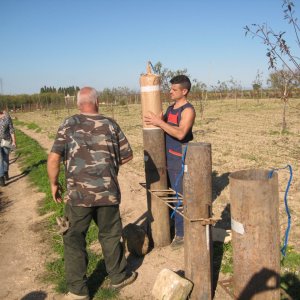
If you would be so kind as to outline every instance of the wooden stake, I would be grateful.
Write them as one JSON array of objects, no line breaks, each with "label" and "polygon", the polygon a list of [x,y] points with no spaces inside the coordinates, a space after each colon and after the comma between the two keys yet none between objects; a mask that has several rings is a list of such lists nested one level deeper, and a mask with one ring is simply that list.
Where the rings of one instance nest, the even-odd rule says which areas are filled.
[{"label": "wooden stake", "polygon": [[234,293],[238,299],[252,299],[259,300],[280,299],[280,288],[279,284],[280,276],[280,251],[279,220],[278,177],[275,172],[272,177],[268,179],[269,171],[267,170],[252,169],[235,172],[230,175],[230,201],[232,234],[233,256],[233,281]]},{"label": "wooden stake", "polygon": [[[165,139],[163,130],[154,126],[148,126],[143,121],[144,159],[145,163],[146,183],[147,189],[156,190],[158,189],[163,190],[167,190],[166,154],[165,156]],[[170,239],[169,208],[163,203],[149,192],[147,192],[147,198],[150,227],[150,236],[155,247],[160,247],[170,245]],[[160,77],[151,73],[150,65],[148,63],[148,73],[141,76],[140,80],[141,90],[142,112],[143,118],[149,111],[159,115],[162,110],[162,105],[160,97]]]},{"label": "wooden stake", "polygon": [[[189,219],[211,218],[212,192],[212,172],[211,149],[211,145],[206,143],[194,143],[190,142],[186,153],[184,179],[183,183],[184,205],[184,215]],[[194,286],[191,294],[190,299],[212,299],[212,250],[211,225],[202,226],[200,221],[191,222],[184,218],[184,250],[185,272],[185,277],[193,282]]]}]

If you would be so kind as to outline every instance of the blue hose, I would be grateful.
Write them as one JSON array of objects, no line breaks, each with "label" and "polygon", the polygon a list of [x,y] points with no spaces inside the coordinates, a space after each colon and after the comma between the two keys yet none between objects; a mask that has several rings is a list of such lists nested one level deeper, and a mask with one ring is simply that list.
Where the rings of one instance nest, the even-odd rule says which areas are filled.
[{"label": "blue hose", "polygon": [[287,197],[288,195],[288,191],[289,191],[293,176],[293,171],[291,165],[287,165],[286,167],[274,169],[270,171],[268,178],[272,178],[274,171],[288,168],[290,173],[290,177],[286,188],[284,198],[285,208],[288,218],[288,224],[285,233],[284,243],[282,249],[281,247],[281,252],[284,257],[286,256],[286,252],[287,248],[289,235],[291,227],[291,217],[288,205]]}]

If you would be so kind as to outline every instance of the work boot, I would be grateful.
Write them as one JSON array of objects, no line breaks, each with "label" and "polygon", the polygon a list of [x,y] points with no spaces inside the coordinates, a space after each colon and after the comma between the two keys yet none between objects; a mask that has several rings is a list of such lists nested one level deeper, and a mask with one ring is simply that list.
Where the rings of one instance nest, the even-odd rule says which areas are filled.
[{"label": "work boot", "polygon": [[4,175],[6,181],[10,180],[9,179],[9,175],[8,172],[5,172]]},{"label": "work boot", "polygon": [[132,272],[128,274],[122,282],[115,284],[110,284],[110,288],[114,289],[115,290],[119,290],[127,285],[131,284],[132,283],[136,280],[137,276],[137,273],[136,272]]},{"label": "work boot", "polygon": [[180,249],[184,244],[184,238],[179,236],[175,236],[171,244],[170,245],[171,249],[174,250]]},{"label": "work boot", "polygon": [[4,176],[1,176],[0,179],[0,186],[5,186],[5,180]]},{"label": "work boot", "polygon": [[54,296],[53,299],[54,300],[88,300],[90,299],[88,295],[81,296],[79,295],[74,294],[70,292],[66,293],[68,294]]}]

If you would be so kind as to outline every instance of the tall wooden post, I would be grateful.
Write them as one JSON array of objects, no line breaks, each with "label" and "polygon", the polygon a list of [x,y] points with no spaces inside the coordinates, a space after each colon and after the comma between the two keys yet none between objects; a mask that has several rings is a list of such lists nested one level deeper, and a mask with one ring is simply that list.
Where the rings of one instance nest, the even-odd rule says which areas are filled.
[{"label": "tall wooden post", "polygon": [[280,247],[279,224],[279,210],[278,177],[275,172],[270,179],[268,170],[253,169],[235,172],[230,175],[230,198],[232,237],[233,251],[233,283],[234,293],[237,299],[259,299],[263,300],[280,299],[280,288],[279,284],[280,276]]},{"label": "tall wooden post", "polygon": [[[145,160],[145,165],[146,183],[147,189],[156,190],[163,190],[167,189],[167,180],[164,131],[161,129],[154,126],[148,126],[143,120],[144,162]],[[162,247],[170,244],[170,235],[169,210],[167,206],[148,192],[147,193],[148,213],[149,215],[152,241],[155,247]],[[140,76],[142,112],[143,117],[150,112],[160,115],[162,111],[162,103],[160,97],[160,77],[152,73],[149,65],[148,64],[147,73]]]},{"label": "tall wooden post", "polygon": [[192,221],[184,220],[184,237],[185,235],[184,246],[185,277],[193,282],[194,284],[190,299],[205,300],[212,299],[212,250],[211,225],[202,225],[201,222],[196,220],[201,218],[206,219],[211,217],[212,195],[212,170],[211,145],[206,143],[193,143],[189,142],[185,160],[185,168],[183,182],[183,189],[184,199],[183,203],[185,216]]}]

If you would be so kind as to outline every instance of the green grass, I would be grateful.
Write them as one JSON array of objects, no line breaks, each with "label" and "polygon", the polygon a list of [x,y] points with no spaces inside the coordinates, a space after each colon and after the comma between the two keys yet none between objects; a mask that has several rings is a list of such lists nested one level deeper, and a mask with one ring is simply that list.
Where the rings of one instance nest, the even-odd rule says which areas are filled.
[{"label": "green grass", "polygon": [[242,153],[241,156],[242,159],[245,159],[251,161],[256,161],[254,162],[258,161],[258,158],[254,155],[250,153]]},{"label": "green grass", "polygon": [[232,246],[231,242],[225,244],[218,242],[214,242],[213,245],[213,253],[214,265],[215,267],[214,272],[216,272],[220,271],[225,274],[233,274],[233,265],[232,250]]},{"label": "green grass", "polygon": [[287,294],[291,296],[292,299],[300,299],[300,253],[298,253],[292,249],[294,248],[289,246],[286,252],[286,256],[282,259],[281,268],[281,288],[286,291]]},{"label": "green grass", "polygon": [[270,130],[269,133],[271,135],[280,135],[280,131],[276,130]]},{"label": "green grass", "polygon": [[42,130],[42,128],[40,126],[33,122],[28,123],[21,121],[17,119],[16,119],[12,122],[16,125],[19,126],[25,126],[29,129],[33,130],[37,132],[41,132]]},{"label": "green grass", "polygon": [[32,122],[28,124],[27,123],[27,128],[33,130],[37,132],[41,132],[42,129],[36,124]]},{"label": "green grass", "polygon": [[26,124],[26,122],[21,121],[17,119],[14,119],[13,121],[14,125],[25,126]]},{"label": "green grass", "polygon": [[221,272],[226,274],[228,273],[232,274],[233,272],[233,259],[232,255],[233,251],[231,242],[223,245],[223,257],[221,269]]},{"label": "green grass", "polygon": [[56,136],[56,134],[54,133],[50,133],[49,132],[48,137],[50,140],[54,140]]},{"label": "green grass", "polygon": [[[293,299],[300,299],[300,253],[295,252],[292,246],[288,246],[285,257],[282,257],[281,265],[280,284],[281,288]],[[233,251],[231,243],[224,244],[215,242],[213,246],[214,267],[214,272],[218,272],[218,270],[225,274],[233,275]],[[221,267],[219,264],[222,260]],[[285,297],[281,299],[286,299]]]},{"label": "green grass", "polygon": [[[49,218],[45,231],[56,258],[46,264],[48,265],[42,280],[53,283],[57,292],[63,293],[67,291],[64,269],[63,248],[62,236],[57,233],[56,217],[63,215],[64,204],[58,204],[53,201],[48,180],[46,164],[47,160],[47,155],[44,149],[37,142],[18,130],[16,130],[16,134],[18,143],[18,148],[15,153],[19,157],[18,160],[23,175],[28,177],[30,181],[37,191],[44,193],[45,197],[39,208],[39,214],[45,214],[49,212],[54,212]],[[102,255],[98,255],[88,250],[89,262],[87,273],[88,277],[88,284],[91,296],[96,300],[107,299],[116,299],[117,293],[107,287],[106,273],[104,261]],[[87,235],[87,243],[88,247],[92,243],[97,240],[98,230],[96,225],[92,222]],[[62,186],[65,186],[64,169],[61,168],[59,179]]]}]

